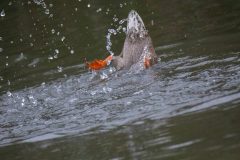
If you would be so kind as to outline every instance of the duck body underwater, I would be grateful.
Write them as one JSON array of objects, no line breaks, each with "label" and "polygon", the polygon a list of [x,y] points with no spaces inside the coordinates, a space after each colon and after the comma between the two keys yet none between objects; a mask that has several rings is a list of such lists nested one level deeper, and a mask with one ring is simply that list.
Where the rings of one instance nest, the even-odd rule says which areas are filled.
[{"label": "duck body underwater", "polygon": [[100,70],[106,67],[111,63],[116,69],[116,70],[129,69],[134,65],[137,65],[146,69],[150,67],[158,62],[158,58],[155,52],[152,42],[151,38],[148,33],[142,20],[138,13],[136,11],[132,10],[128,15],[126,36],[125,40],[121,54],[117,56],[111,55],[106,58],[107,59],[101,60],[97,60],[97,59],[91,62],[86,62],[87,67],[91,70]]}]

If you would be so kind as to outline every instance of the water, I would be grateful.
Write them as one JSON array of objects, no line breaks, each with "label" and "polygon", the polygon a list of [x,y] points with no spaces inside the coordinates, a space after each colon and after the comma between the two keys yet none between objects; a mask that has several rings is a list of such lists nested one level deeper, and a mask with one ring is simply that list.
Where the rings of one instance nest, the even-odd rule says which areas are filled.
[{"label": "water", "polygon": [[[240,3],[236,1],[185,1],[181,3],[175,0],[167,1],[149,1],[142,3],[138,1],[120,1],[116,2],[106,1],[62,1],[58,3],[43,1],[12,1],[0,2],[0,11],[4,11],[5,16],[0,17],[1,34],[0,43],[0,117],[0,151],[1,159],[55,159],[184,159],[239,159],[240,139],[239,119],[240,115],[240,21]],[[131,9],[136,9],[141,16],[152,38],[156,52],[160,57],[161,61],[150,69],[136,73],[129,71],[116,72],[113,68],[108,68],[94,75],[86,70],[83,63],[85,57],[89,60],[96,58],[104,58],[110,54],[105,46],[111,41],[110,51],[117,55],[121,52],[124,38],[124,20]],[[107,40],[108,30],[122,31]]]}]

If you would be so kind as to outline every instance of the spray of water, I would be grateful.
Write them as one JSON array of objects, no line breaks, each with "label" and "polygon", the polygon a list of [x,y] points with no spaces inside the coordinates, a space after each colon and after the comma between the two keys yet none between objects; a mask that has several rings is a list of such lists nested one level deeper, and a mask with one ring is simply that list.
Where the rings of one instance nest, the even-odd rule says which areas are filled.
[{"label": "spray of water", "polygon": [[[108,32],[106,36],[106,48],[108,52],[112,55],[114,55],[114,53],[111,49],[112,45],[111,38],[112,35],[116,35],[122,31],[125,33],[126,33],[126,28],[122,26],[123,23],[127,21],[127,19],[123,19],[121,20],[120,20],[118,24],[117,29],[108,29]],[[119,20],[115,17],[113,18],[114,22],[116,22]]]}]

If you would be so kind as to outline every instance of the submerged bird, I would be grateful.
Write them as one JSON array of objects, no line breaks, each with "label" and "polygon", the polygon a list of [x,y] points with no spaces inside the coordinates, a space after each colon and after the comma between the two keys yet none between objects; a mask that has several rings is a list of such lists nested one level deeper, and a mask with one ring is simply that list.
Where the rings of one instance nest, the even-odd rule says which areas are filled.
[{"label": "submerged bird", "polygon": [[126,37],[121,54],[118,56],[109,55],[105,60],[95,60],[92,62],[87,62],[86,64],[90,70],[99,70],[105,68],[111,62],[114,67],[118,70],[131,68],[134,64],[139,64],[139,67],[143,66],[144,68],[148,68],[154,64],[157,63],[157,56],[154,49],[151,38],[148,33],[142,20],[138,13],[133,10],[128,14],[127,25]]}]

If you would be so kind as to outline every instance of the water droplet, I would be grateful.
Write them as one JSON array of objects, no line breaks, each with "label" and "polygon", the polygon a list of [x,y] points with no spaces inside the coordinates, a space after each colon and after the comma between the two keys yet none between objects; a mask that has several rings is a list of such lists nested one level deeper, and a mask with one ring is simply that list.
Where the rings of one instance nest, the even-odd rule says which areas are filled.
[{"label": "water droplet", "polygon": [[75,8],[75,11],[78,11],[78,8]]},{"label": "water droplet", "polygon": [[114,17],[113,20],[115,22],[119,21],[118,20],[118,18]]},{"label": "water droplet", "polygon": [[25,101],[24,97],[21,101],[21,106],[24,106],[25,105]]},{"label": "water droplet", "polygon": [[15,43],[13,42],[15,41],[10,41],[11,44]]},{"label": "water droplet", "polygon": [[32,34],[29,34],[29,37],[32,38]]},{"label": "water droplet", "polygon": [[92,96],[96,94],[96,91],[91,91],[90,93]]},{"label": "water droplet", "polygon": [[23,56],[25,55],[21,52],[19,56],[17,56],[19,57],[15,59],[15,62],[17,62],[21,61],[28,58],[25,56]]},{"label": "water droplet", "polygon": [[92,5],[88,4],[87,7],[90,8],[91,6]]},{"label": "water droplet", "polygon": [[46,13],[48,16],[49,12],[49,9],[46,9],[45,11],[45,15]]},{"label": "water droplet", "polygon": [[51,56],[49,56],[48,59],[51,60],[54,58]]},{"label": "water droplet", "polygon": [[59,66],[57,66],[57,68],[58,72],[62,72],[63,71],[63,67]]},{"label": "water droplet", "polygon": [[116,68],[114,67],[110,67],[109,70],[110,73],[112,73],[116,71]]},{"label": "water droplet", "polygon": [[123,27],[123,32],[126,33],[126,27]]},{"label": "water droplet", "polygon": [[7,97],[8,95],[9,97],[13,95],[12,94],[9,90],[7,93]]},{"label": "water droplet", "polygon": [[11,0],[8,4],[10,7],[12,4]]},{"label": "water droplet", "polygon": [[51,31],[53,35],[55,32],[55,30],[53,29]]},{"label": "water droplet", "polygon": [[112,88],[107,87],[103,87],[103,91],[104,93],[108,93],[112,91]]},{"label": "water droplet", "polygon": [[49,4],[49,7],[53,7],[53,4]]},{"label": "water droplet", "polygon": [[103,80],[108,78],[108,75],[105,73],[103,71],[101,75],[100,73],[100,79],[102,79]]},{"label": "water droplet", "polygon": [[6,62],[6,66],[7,68],[9,64],[7,63],[9,62]]},{"label": "water droplet", "polygon": [[123,6],[123,4],[120,4],[120,8],[124,7]]},{"label": "water droplet", "polygon": [[0,37],[0,41],[2,41],[2,37]]},{"label": "water droplet", "polygon": [[153,27],[154,23],[154,22],[155,21],[151,20],[151,24]]},{"label": "water droplet", "polygon": [[57,53],[58,55],[59,51],[58,49],[57,49],[55,49],[55,53]]},{"label": "water droplet", "polygon": [[64,35],[61,39],[61,41],[64,41],[65,39]]},{"label": "water droplet", "polygon": [[1,12],[1,17],[4,17],[5,16],[5,12],[3,8]]},{"label": "water droplet", "polygon": [[3,77],[1,76],[0,75],[0,80],[3,81]]},{"label": "water droplet", "polygon": [[31,48],[33,45],[33,43],[30,43]]},{"label": "water droplet", "polygon": [[71,50],[70,53],[73,54],[74,54],[74,50]]},{"label": "water droplet", "polygon": [[3,48],[0,48],[0,53],[3,52]]},{"label": "water droplet", "polygon": [[97,13],[102,11],[102,8],[100,8],[96,10]]},{"label": "water droplet", "polygon": [[40,61],[40,59],[39,58],[35,58],[29,65],[28,63],[28,67],[36,67],[36,66]]}]

